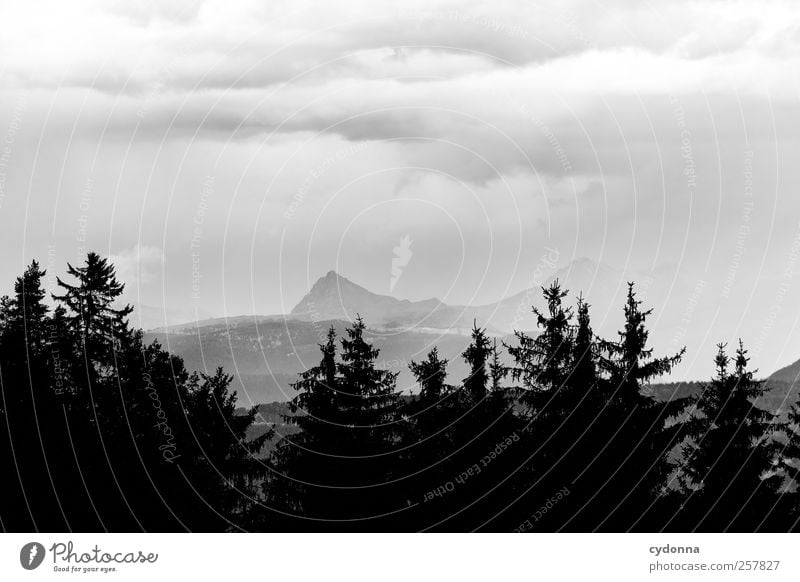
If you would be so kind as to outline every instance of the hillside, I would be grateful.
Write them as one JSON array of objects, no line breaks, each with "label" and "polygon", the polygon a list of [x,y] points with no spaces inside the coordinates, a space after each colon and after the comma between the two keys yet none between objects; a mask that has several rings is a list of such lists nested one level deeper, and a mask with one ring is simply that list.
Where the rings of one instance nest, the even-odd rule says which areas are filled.
[{"label": "hillside", "polygon": [[[409,301],[375,293],[332,271],[319,279],[288,315],[248,316],[210,319],[149,331],[146,340],[158,339],[172,352],[183,357],[189,370],[210,371],[221,365],[234,376],[241,404],[284,401],[295,396],[290,384],[296,380],[298,373],[319,361],[319,345],[332,324],[340,336],[349,322],[360,313],[369,327],[369,339],[382,351],[377,365],[399,373],[398,386],[403,392],[413,392],[417,388],[408,368],[411,360],[421,360],[434,345],[438,346],[441,354],[450,360],[449,372],[451,381],[459,381],[467,372],[459,354],[467,347],[469,331],[475,321],[501,340],[509,339],[514,329],[529,330],[536,329],[530,305],[540,301],[541,288],[556,279],[574,292],[582,288],[592,299],[592,312],[597,318],[595,332],[609,334],[616,330],[617,318],[603,317],[617,312],[626,288],[623,275],[608,266],[586,259],[576,259],[537,285],[493,304],[472,307],[447,305],[436,299]],[[800,360],[768,377],[770,389],[761,407],[784,412],[800,391],[800,365]],[[700,388],[696,383],[679,386],[679,394],[689,394]],[[670,390],[670,385],[662,384],[660,390]]]},{"label": "hillside", "polygon": [[[289,385],[296,380],[298,373],[319,362],[319,346],[331,324],[341,337],[348,323],[340,320],[311,322],[290,318],[259,320],[240,320],[231,324],[219,323],[196,326],[193,332],[189,329],[152,331],[146,334],[146,341],[157,339],[171,352],[182,357],[189,370],[210,371],[220,365],[235,377],[235,386],[240,396],[240,405],[287,400],[295,395]],[[368,332],[368,339],[381,350],[377,366],[399,372],[398,387],[405,392],[415,388],[408,366],[411,361],[422,359],[435,344],[443,356],[452,360],[449,372],[459,379],[467,373],[458,356],[469,343],[466,335],[429,333],[417,331],[382,331],[373,329]]]}]

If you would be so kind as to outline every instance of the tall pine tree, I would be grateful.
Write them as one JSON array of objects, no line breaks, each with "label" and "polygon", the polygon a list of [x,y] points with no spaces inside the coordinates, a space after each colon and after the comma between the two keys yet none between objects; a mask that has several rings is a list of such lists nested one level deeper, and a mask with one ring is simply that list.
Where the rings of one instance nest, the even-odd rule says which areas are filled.
[{"label": "tall pine tree", "polygon": [[698,394],[691,397],[687,409],[690,419],[686,424],[686,441],[682,448],[681,477],[687,496],[684,515],[687,527],[710,531],[754,531],[764,527],[770,515],[782,477],[777,471],[778,445],[772,436],[777,427],[775,414],[758,407],[758,403],[765,391],[763,383],[754,379],[753,372],[748,369],[747,353],[740,340],[731,371],[724,344],[719,345],[715,361],[717,372],[713,380]]}]

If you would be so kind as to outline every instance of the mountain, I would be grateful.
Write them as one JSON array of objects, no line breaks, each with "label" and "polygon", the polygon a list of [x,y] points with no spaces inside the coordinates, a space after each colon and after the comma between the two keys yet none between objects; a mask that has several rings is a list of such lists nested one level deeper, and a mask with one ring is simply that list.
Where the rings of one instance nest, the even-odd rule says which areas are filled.
[{"label": "mountain", "polygon": [[[334,320],[305,321],[291,316],[276,318],[240,318],[234,321],[199,322],[176,327],[150,331],[145,334],[145,342],[157,340],[171,352],[183,358],[187,369],[211,374],[217,366],[223,366],[227,372],[234,375],[234,387],[238,392],[240,406],[249,406],[256,403],[287,400],[296,395],[290,384],[296,381],[299,373],[320,362],[319,344],[323,342],[328,329],[333,326],[341,338],[350,321]],[[454,380],[461,380],[468,373],[459,356],[469,343],[469,337],[461,334],[445,334],[414,330],[382,330],[372,327],[367,333],[368,340],[381,350],[377,366],[399,373],[397,387],[405,392],[416,389],[414,380],[408,368],[411,360],[422,360],[433,346],[438,346],[440,353],[451,360],[448,370]]]},{"label": "mountain", "polygon": [[799,360],[777,371],[770,376],[769,379],[771,381],[787,383],[791,384],[800,383],[800,360]]},{"label": "mountain", "polygon": [[626,286],[621,274],[609,267],[586,258],[579,258],[540,283],[496,303],[479,306],[448,305],[434,298],[414,302],[374,293],[331,270],[317,281],[291,312],[292,317],[305,321],[338,320],[350,321],[360,314],[369,325],[383,328],[468,334],[475,321],[495,334],[511,334],[515,330],[535,330],[536,322],[530,306],[541,303],[543,287],[558,279],[563,288],[573,290],[576,296],[579,290],[591,295],[595,311],[610,311],[612,306],[621,308]]},{"label": "mountain", "polygon": [[800,360],[799,360],[775,372],[766,379],[766,383],[769,389],[767,395],[769,399],[769,408],[785,414],[797,400],[800,393]]},{"label": "mountain", "polygon": [[592,298],[592,314],[621,311],[622,302],[627,288],[621,274],[610,267],[587,258],[580,258],[573,261],[541,282],[499,302],[471,309],[472,317],[503,333],[509,334],[516,330],[532,331],[536,329],[536,319],[531,307],[535,305],[542,307],[542,287],[547,287],[557,280],[562,288],[570,291],[567,303],[572,306],[579,293]]},{"label": "mountain", "polygon": [[415,302],[373,293],[331,270],[313,285],[311,289],[292,310],[290,316],[305,321],[337,320],[352,321],[359,314],[370,325],[393,329],[416,330],[446,330],[451,333],[468,333],[473,323],[470,309],[456,306],[449,306],[434,298]]},{"label": "mountain", "polygon": [[295,395],[289,384],[297,380],[297,374],[320,361],[319,348],[329,327],[333,325],[340,337],[349,323],[360,313],[367,323],[369,340],[381,350],[379,366],[398,372],[398,388],[407,392],[417,388],[408,367],[412,360],[422,360],[433,346],[438,346],[441,355],[451,361],[448,370],[452,382],[461,381],[468,371],[460,356],[468,344],[470,331],[475,321],[501,340],[509,340],[514,330],[534,330],[536,325],[531,309],[532,304],[541,305],[541,286],[549,285],[555,279],[576,289],[591,289],[596,300],[611,305],[611,298],[620,290],[618,274],[610,268],[586,259],[578,259],[540,284],[534,281],[531,288],[496,303],[480,306],[450,306],[434,298],[421,301],[409,301],[374,293],[333,271],[320,278],[288,315],[229,317],[203,320],[151,330],[145,335],[148,341],[157,339],[171,352],[183,357],[188,370],[211,372],[220,365],[234,375],[241,405],[286,400]]}]

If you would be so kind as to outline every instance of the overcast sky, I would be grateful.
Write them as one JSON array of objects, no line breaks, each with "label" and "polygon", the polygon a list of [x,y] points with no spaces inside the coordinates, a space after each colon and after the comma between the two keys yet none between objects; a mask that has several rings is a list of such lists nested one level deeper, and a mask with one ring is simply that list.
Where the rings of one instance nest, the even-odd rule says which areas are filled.
[{"label": "overcast sky", "polygon": [[[5,291],[30,259],[37,258],[56,275],[90,249],[112,256],[148,324],[206,316],[288,312],[318,277],[333,269],[376,292],[414,300],[434,296],[454,305],[488,303],[529,287],[537,264],[555,248],[560,268],[582,256],[609,265],[621,278],[643,281],[658,318],[658,347],[689,343],[686,377],[709,374],[715,343],[745,337],[757,366],[767,373],[800,357],[800,106],[799,102],[800,12],[792,3],[670,2],[581,2],[297,1],[0,1],[0,190],[0,279]],[[406,257],[400,278],[391,276],[395,246]]]}]

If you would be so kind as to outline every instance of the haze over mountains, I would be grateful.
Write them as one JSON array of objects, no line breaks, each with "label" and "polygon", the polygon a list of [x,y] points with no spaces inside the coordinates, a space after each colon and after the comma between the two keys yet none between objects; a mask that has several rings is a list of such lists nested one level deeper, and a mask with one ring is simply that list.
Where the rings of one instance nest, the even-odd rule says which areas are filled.
[{"label": "haze over mountains", "polygon": [[495,303],[477,306],[448,305],[435,298],[419,301],[402,300],[386,295],[375,294],[333,271],[329,272],[315,283],[309,292],[291,311],[290,316],[304,321],[335,320],[353,320],[359,313],[371,326],[399,330],[410,330],[441,333],[468,334],[475,321],[495,334],[511,334],[515,330],[535,330],[536,324],[531,308],[541,297],[541,288],[558,279],[567,288],[589,290],[595,303],[605,308],[625,288],[619,284],[619,276],[611,267],[583,258],[574,261],[567,267],[537,281],[530,288]]},{"label": "haze over mountains", "polygon": [[[569,290],[581,290],[590,302],[595,332],[611,338],[621,322],[621,311],[627,282],[623,273],[607,265],[582,258],[533,282],[531,287],[495,303],[476,306],[448,305],[435,298],[411,301],[374,293],[332,270],[319,279],[287,315],[252,315],[208,319],[152,330],[147,333],[148,339],[158,339],[171,351],[183,357],[189,369],[204,371],[222,366],[235,376],[242,404],[287,400],[295,395],[290,386],[300,372],[319,361],[318,345],[331,325],[341,335],[350,321],[360,314],[368,324],[370,339],[381,351],[379,366],[398,372],[398,387],[405,392],[417,389],[407,366],[413,360],[421,360],[434,345],[450,363],[448,370],[451,383],[459,382],[467,373],[459,355],[467,345],[473,321],[486,328],[499,342],[512,340],[514,330],[534,331],[536,327],[531,305],[542,306],[541,289],[557,279]],[[647,279],[638,287],[648,306],[655,306],[651,338],[658,352],[674,350],[685,343],[699,343],[706,331],[688,326],[680,329],[680,314],[659,305],[657,284]],[[775,388],[783,394],[796,391],[795,381],[800,371],[800,362],[772,377]],[[674,380],[705,380],[678,375]],[[570,304],[578,293],[570,291]],[[776,408],[783,398],[775,395]]]},{"label": "haze over mountains", "polygon": [[365,319],[370,329],[370,339],[381,351],[379,366],[398,372],[398,387],[404,391],[414,391],[414,380],[408,369],[410,361],[422,359],[433,346],[437,346],[441,354],[449,360],[450,382],[460,381],[467,373],[459,354],[467,347],[470,330],[476,321],[500,341],[509,340],[513,330],[534,330],[536,325],[530,306],[541,298],[541,287],[556,279],[573,282],[576,287],[593,288],[593,295],[608,304],[615,292],[613,269],[581,258],[542,281],[534,280],[535,286],[493,304],[478,306],[460,306],[448,305],[434,298],[421,301],[409,301],[374,293],[332,270],[320,278],[287,315],[262,315],[207,319],[148,331],[148,339],[158,339],[171,351],[183,357],[189,369],[207,371],[221,365],[235,375],[244,402],[266,402],[291,398],[294,392],[288,385],[297,379],[297,374],[319,360],[318,345],[332,324],[340,335],[358,313]]}]

